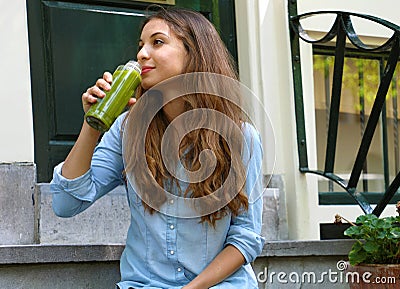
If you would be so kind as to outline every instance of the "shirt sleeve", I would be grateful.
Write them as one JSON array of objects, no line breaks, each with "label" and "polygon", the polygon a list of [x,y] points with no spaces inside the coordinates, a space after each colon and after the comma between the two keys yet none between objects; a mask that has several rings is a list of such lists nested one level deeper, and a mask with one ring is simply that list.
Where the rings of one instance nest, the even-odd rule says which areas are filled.
[{"label": "shirt sleeve", "polygon": [[122,173],[123,169],[121,126],[125,113],[116,120],[108,132],[104,134],[100,142],[96,147],[93,156],[90,169],[83,175],[74,179],[67,179],[61,175],[63,162],[56,166],[53,173],[53,178],[50,184],[50,189],[53,195],[52,205],[54,213],[61,217],[71,217],[83,211],[93,204],[98,199],[119,185],[123,183]]},{"label": "shirt sleeve", "polygon": [[243,156],[244,165],[247,169],[246,177],[245,190],[249,200],[249,205],[248,210],[232,218],[225,246],[229,244],[235,246],[243,255],[247,263],[254,261],[257,256],[261,253],[265,240],[261,235],[263,201],[262,197],[263,189],[262,163],[263,153],[260,136],[253,126],[245,123],[244,128],[245,142]]}]

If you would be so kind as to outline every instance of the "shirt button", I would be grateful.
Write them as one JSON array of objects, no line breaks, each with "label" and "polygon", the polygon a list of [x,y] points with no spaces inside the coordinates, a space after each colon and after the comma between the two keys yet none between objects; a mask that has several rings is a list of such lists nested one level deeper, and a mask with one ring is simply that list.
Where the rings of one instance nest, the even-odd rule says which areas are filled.
[{"label": "shirt button", "polygon": [[171,205],[174,204],[174,200],[172,199],[170,200],[169,201],[170,206]]},{"label": "shirt button", "polygon": [[170,229],[173,230],[174,229],[174,225],[170,225]]},{"label": "shirt button", "polygon": [[[173,251],[175,250],[171,250],[170,253],[172,255],[174,255],[175,252]],[[178,270],[179,272],[179,267]]]},{"label": "shirt button", "polygon": [[181,272],[182,270],[181,266],[180,268],[179,266],[177,269],[178,272]]}]

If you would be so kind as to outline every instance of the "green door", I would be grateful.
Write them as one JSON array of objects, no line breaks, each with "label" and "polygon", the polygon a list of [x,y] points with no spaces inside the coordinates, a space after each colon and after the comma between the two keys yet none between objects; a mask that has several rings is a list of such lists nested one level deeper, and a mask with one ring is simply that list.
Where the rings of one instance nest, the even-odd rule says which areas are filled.
[{"label": "green door", "polygon": [[[28,23],[34,128],[35,162],[37,166],[37,182],[47,182],[51,179],[54,166],[64,159],[73,145],[79,133],[83,120],[83,113],[81,105],[81,94],[100,77],[105,70],[113,71],[117,65],[136,58],[137,46],[139,35],[139,28],[147,12],[147,8],[151,1],[133,1],[121,0],[107,1],[103,0],[95,1],[59,1],[27,0]],[[160,0],[152,2],[176,2],[172,4],[164,4],[189,8],[199,11],[212,21],[220,32],[222,38],[235,59],[237,58],[234,10],[234,0]]]}]

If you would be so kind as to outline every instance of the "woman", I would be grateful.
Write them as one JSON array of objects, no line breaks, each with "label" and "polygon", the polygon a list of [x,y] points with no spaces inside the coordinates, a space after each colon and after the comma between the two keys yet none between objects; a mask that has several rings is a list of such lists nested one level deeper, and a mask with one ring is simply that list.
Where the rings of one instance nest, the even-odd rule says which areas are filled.
[{"label": "woman", "polygon": [[[259,135],[247,121],[238,104],[230,99],[199,91],[186,93],[179,97],[167,98],[175,89],[154,89],[167,80],[197,72],[217,74],[237,81],[237,76],[229,54],[213,25],[201,14],[193,11],[180,9],[162,10],[147,18],[142,27],[137,58],[142,68],[142,82],[136,93],[136,99],[131,99],[129,112],[121,115],[97,145],[100,134],[85,122],[76,143],[64,162],[55,167],[51,188],[53,192],[53,209],[58,216],[70,217],[86,209],[95,201],[122,183],[126,185],[131,213],[131,222],[127,237],[127,243],[121,259],[121,281],[117,284],[117,288],[186,288],[257,288],[257,282],[250,264],[262,250],[263,238],[259,235],[261,231],[262,199],[249,200],[250,194],[259,196],[262,189],[260,174],[262,152]],[[172,162],[184,174],[191,176],[183,180],[168,168],[171,164],[163,160],[162,141],[169,128],[174,126],[176,134],[185,125],[196,125],[194,130],[188,129],[178,143],[178,163]],[[198,111],[198,109],[216,111],[228,117],[229,122],[240,128],[240,136],[233,127],[222,126],[224,134],[234,140],[235,146],[207,126],[220,124],[220,115],[211,114],[195,120],[181,119],[185,112]],[[82,95],[84,112],[111,87],[112,75],[108,72]],[[190,173],[201,171],[205,167],[214,169],[197,179]],[[154,116],[149,117],[148,112],[154,105],[162,107]],[[222,85],[224,92],[237,94],[230,85]],[[211,158],[204,158],[201,153],[210,149],[213,153]],[[144,161],[140,161],[140,144],[144,144]],[[198,125],[199,119],[205,129]],[[227,182],[234,175],[234,181]]]}]

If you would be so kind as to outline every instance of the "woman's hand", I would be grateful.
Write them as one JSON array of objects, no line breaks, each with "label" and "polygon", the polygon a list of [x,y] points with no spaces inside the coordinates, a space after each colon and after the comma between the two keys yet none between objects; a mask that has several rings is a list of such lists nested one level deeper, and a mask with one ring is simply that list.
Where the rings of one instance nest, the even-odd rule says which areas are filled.
[{"label": "woman's hand", "polygon": [[[98,79],[95,85],[89,88],[88,88],[86,92],[82,94],[82,102],[84,113],[88,111],[91,106],[97,102],[98,98],[103,98],[106,94],[105,92],[110,90],[113,78],[111,73],[109,72],[104,72],[103,77]],[[136,101],[136,99],[134,98],[130,98],[128,105],[129,106],[133,105]]]},{"label": "woman's hand", "polygon": [[82,103],[84,112],[86,113],[93,104],[96,103],[98,98],[103,98],[105,95],[105,91],[109,91],[111,88],[112,78],[112,74],[109,72],[104,72],[103,77],[104,78],[99,78],[94,86],[88,88],[86,92],[82,94]]},{"label": "woman's hand", "polygon": [[184,289],[206,289],[211,287],[223,281],[228,277],[235,272],[245,263],[245,259],[241,252],[237,248],[232,245],[227,245],[215,258],[200,274],[189,283],[181,288]]}]

